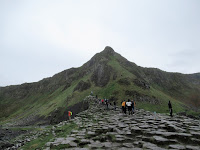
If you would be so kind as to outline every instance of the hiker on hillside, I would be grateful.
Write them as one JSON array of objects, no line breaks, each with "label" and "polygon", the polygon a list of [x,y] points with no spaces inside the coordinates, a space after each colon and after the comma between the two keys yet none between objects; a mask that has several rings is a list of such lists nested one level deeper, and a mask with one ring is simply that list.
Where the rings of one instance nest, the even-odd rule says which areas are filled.
[{"label": "hiker on hillside", "polygon": [[116,110],[116,102],[114,100],[113,104],[114,106],[114,110]]},{"label": "hiker on hillside", "polygon": [[132,109],[130,100],[129,98],[127,103],[126,101],[126,105],[128,108],[129,116],[131,113]]},{"label": "hiker on hillside", "polygon": [[132,114],[134,114],[135,105],[135,101],[133,99],[131,105],[132,110]]},{"label": "hiker on hillside", "polygon": [[172,117],[172,113],[173,113],[171,102],[169,101],[168,105],[170,113],[171,118]]},{"label": "hiker on hillside", "polygon": [[126,102],[125,99],[122,103],[122,109],[123,113],[127,114],[126,113]]},{"label": "hiker on hillside", "polygon": [[70,111],[68,111],[68,116],[70,121],[71,120],[72,112]]}]

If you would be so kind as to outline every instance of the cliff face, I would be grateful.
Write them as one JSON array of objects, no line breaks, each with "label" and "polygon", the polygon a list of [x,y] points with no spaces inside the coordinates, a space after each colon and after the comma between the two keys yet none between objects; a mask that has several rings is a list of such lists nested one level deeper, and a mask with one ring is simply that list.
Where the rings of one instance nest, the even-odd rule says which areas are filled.
[{"label": "cliff face", "polygon": [[153,68],[143,68],[138,66],[134,63],[130,62],[119,54],[114,51],[111,47],[106,47],[102,52],[95,55],[86,63],[82,66],[78,68],[72,68],[59,73],[50,78],[47,78],[35,83],[27,83],[20,85],[9,86],[0,88],[0,120],[4,122],[13,122],[13,119],[29,118],[33,116],[30,120],[33,121],[41,118],[39,122],[42,120],[50,120],[57,117],[63,116],[64,113],[75,105],[81,103],[84,97],[92,91],[99,96],[108,98],[119,103],[124,99],[134,99],[138,102],[138,107],[154,111],[166,112],[166,107],[168,100],[171,100],[177,112],[187,109],[190,110],[189,106],[198,110],[200,107],[200,73],[188,75],[177,73],[173,73],[165,72],[161,70]]}]

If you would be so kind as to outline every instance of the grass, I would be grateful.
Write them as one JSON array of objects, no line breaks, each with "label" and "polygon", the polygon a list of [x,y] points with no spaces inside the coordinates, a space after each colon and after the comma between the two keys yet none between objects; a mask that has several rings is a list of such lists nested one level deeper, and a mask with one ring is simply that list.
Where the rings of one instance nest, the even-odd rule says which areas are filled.
[{"label": "grass", "polygon": [[122,77],[126,77],[135,78],[137,77],[126,69],[122,67],[118,61],[117,61],[115,57],[111,56],[110,59],[111,57],[111,62],[110,60],[108,64],[113,68],[114,68],[117,73],[121,73],[119,75]]},{"label": "grass", "polygon": [[190,115],[200,117],[200,110],[196,111],[189,110],[185,112],[187,113],[185,114]]},{"label": "grass", "polygon": [[[50,129],[47,130],[47,132],[45,132],[36,139],[35,139],[21,147],[21,149],[25,150],[36,149],[44,149],[47,142],[54,141],[55,138],[58,137],[66,137],[70,134],[72,130],[76,129],[79,127],[73,122],[71,122],[61,127],[59,127],[55,129],[56,137],[54,137],[54,135],[50,132],[49,131]],[[48,136],[47,134],[48,132]]]},{"label": "grass", "polygon": [[74,130],[78,129],[78,126],[73,122],[72,122],[68,124],[58,128],[57,127],[55,131],[56,135],[56,136],[61,137],[65,137],[70,134],[72,130]]},{"label": "grass", "polygon": [[54,138],[54,136],[50,133],[48,136],[42,135],[38,137],[38,138],[31,141],[32,142],[27,143],[23,146],[20,148],[24,150],[37,149],[44,149],[46,143],[50,141],[50,140]]},{"label": "grass", "polygon": [[108,134],[107,136],[110,141],[114,142],[116,139],[115,135],[111,134]]}]

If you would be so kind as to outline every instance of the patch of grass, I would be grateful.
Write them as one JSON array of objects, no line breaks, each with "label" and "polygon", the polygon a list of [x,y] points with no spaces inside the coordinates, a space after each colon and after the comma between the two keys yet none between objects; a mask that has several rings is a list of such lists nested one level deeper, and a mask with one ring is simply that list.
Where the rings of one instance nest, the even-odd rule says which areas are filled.
[{"label": "patch of grass", "polygon": [[165,105],[158,105],[152,104],[145,102],[136,102],[136,110],[138,108],[153,112],[166,113],[168,112],[168,105],[164,106]]},{"label": "patch of grass", "polygon": [[[50,141],[52,141],[55,139],[53,138],[60,137],[66,137],[70,134],[72,130],[76,129],[79,127],[73,122],[71,122],[61,127],[59,127],[55,129],[56,137],[53,136],[51,132],[46,132],[45,132],[36,139],[31,141],[32,142],[27,143],[22,147],[20,147],[24,150],[37,149],[43,149],[45,148],[45,144]],[[48,131],[51,130],[49,129],[48,129]],[[50,128],[52,126],[48,127]],[[45,134],[48,133],[48,135]]]},{"label": "patch of grass", "polygon": [[29,131],[34,130],[38,130],[34,127],[13,127],[9,129],[17,131],[16,130],[18,131],[19,130],[28,130]]},{"label": "patch of grass", "polygon": [[74,130],[78,129],[78,127],[74,122],[70,122],[72,123],[69,123],[61,127],[57,128],[56,127],[55,134],[56,132],[56,136],[61,137],[65,137],[70,134],[72,130]]},{"label": "patch of grass", "polygon": [[115,135],[111,134],[108,134],[107,137],[110,141],[114,142],[116,139]]},{"label": "patch of grass", "polygon": [[24,150],[37,149],[44,149],[46,143],[48,142],[53,138],[55,137],[50,133],[48,136],[42,135],[38,137],[38,138],[31,141],[32,142],[26,143],[24,146],[20,147]]},{"label": "patch of grass", "polygon": [[116,59],[114,56],[109,57],[111,58],[111,62],[110,60],[108,64],[111,66],[113,67],[111,68],[114,68],[116,72],[121,73],[119,74],[118,75],[118,76],[125,77],[136,78],[135,75],[130,72],[126,69],[120,65],[120,64]]},{"label": "patch of grass", "polygon": [[188,115],[192,115],[193,116],[200,117],[200,110],[198,111],[196,111],[190,110],[185,113]]}]

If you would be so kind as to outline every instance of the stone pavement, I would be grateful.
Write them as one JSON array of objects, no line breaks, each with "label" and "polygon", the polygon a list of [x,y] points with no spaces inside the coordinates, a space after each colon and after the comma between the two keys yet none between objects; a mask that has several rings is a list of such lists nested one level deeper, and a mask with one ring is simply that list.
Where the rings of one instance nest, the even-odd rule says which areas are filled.
[{"label": "stone pavement", "polygon": [[61,137],[57,138],[52,142],[46,143],[46,149],[56,148],[56,146],[61,146],[65,149],[85,150],[90,149],[114,149],[112,150],[120,149],[118,150],[133,149],[137,150],[142,149],[160,150],[169,149],[181,149],[200,150],[200,121],[196,120],[183,116],[176,116],[172,117],[161,114],[156,114],[156,116],[152,113],[141,109],[136,111],[134,115],[128,115],[122,114],[120,109],[115,110],[111,109],[107,110],[103,105],[93,102],[89,109],[77,115],[72,121],[76,123],[79,127],[79,130],[73,130],[68,137]]}]

